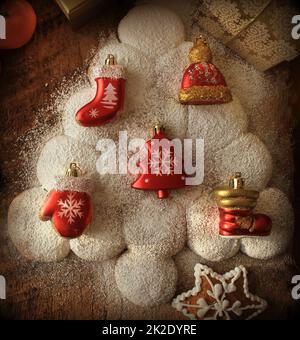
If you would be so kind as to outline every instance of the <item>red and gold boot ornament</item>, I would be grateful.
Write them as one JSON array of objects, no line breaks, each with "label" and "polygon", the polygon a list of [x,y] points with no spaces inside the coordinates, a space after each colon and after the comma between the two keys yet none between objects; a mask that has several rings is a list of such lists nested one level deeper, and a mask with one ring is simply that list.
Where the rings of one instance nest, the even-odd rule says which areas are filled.
[{"label": "red and gold boot ornament", "polygon": [[119,65],[116,65],[114,56],[110,54],[105,61],[105,65],[100,68],[98,77],[95,80],[97,84],[97,91],[94,99],[79,110],[76,115],[76,121],[81,125],[85,127],[93,127],[100,126],[109,122],[115,117],[118,112],[123,110],[125,97],[125,74],[123,66]]},{"label": "red and gold boot ornament", "polygon": [[86,231],[92,220],[92,200],[91,198],[92,184],[89,179],[79,176],[81,171],[76,163],[71,163],[70,168],[66,171],[66,176],[60,176],[56,177],[56,183],[54,188],[50,191],[40,212],[40,219],[43,221],[51,220],[55,229],[62,237],[71,239],[79,237]]},{"label": "red and gold boot ornament", "polygon": [[169,190],[183,188],[186,186],[185,181],[186,177],[184,173],[176,173],[175,168],[178,163],[183,161],[179,157],[175,157],[174,146],[170,140],[166,137],[162,126],[156,125],[153,130],[153,138],[145,143],[145,158],[139,163],[142,173],[136,181],[132,185],[132,189],[145,190],[149,190],[156,191],[158,199],[166,199],[169,195]]},{"label": "red and gold boot ornament", "polygon": [[266,215],[252,212],[257,202],[259,195],[258,191],[244,189],[245,182],[240,173],[237,173],[230,178],[229,185],[228,187],[218,188],[214,191],[214,195],[218,204],[220,216],[219,232],[220,236],[228,238],[237,238],[254,237],[269,236],[272,228],[272,220]]},{"label": "red and gold boot ornament", "polygon": [[232,99],[231,91],[228,87],[224,77],[217,67],[212,62],[212,53],[205,39],[200,36],[195,42],[189,54],[190,64],[186,69],[183,76],[179,98],[180,103],[191,105],[198,105],[221,104],[230,102]]}]

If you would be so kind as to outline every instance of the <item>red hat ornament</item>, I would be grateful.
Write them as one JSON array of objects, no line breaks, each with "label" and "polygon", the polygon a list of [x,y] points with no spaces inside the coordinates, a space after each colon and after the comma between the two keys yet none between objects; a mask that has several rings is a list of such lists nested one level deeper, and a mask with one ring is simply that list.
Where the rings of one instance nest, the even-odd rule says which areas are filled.
[{"label": "red hat ornament", "polygon": [[203,37],[199,37],[195,41],[194,45],[191,49],[189,54],[190,64],[185,70],[184,73],[181,86],[178,97],[180,103],[190,105],[199,105],[222,104],[230,102],[232,99],[231,91],[228,87],[224,77],[220,71],[212,62],[212,54],[207,42]]}]

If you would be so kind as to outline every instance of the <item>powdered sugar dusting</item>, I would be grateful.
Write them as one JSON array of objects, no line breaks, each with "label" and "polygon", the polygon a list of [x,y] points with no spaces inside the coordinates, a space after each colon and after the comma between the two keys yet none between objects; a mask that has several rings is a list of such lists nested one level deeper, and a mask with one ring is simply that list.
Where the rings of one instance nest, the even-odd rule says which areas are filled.
[{"label": "powdered sugar dusting", "polygon": [[[43,227],[37,217],[38,207],[41,203],[42,189],[33,189],[32,193],[19,195],[12,204],[9,222],[9,234],[22,254],[36,260],[57,261],[68,255],[70,246],[77,256],[89,261],[104,261],[120,255],[126,246],[130,249],[116,260],[115,280],[110,266],[108,278],[102,278],[110,286],[117,286],[123,296],[136,305],[153,306],[170,301],[176,290],[177,270],[172,258],[183,246],[187,238],[192,251],[212,261],[220,261],[235,255],[239,251],[240,243],[221,240],[216,235],[218,214],[216,208],[210,209],[212,203],[208,195],[191,203],[200,188],[188,190],[184,193],[173,191],[170,199],[163,202],[156,200],[152,193],[136,192],[130,189],[131,178],[127,176],[98,174],[95,166],[100,154],[94,149],[99,138],[111,137],[117,142],[119,130],[127,130],[129,137],[147,138],[149,129],[158,121],[163,122],[172,137],[191,135],[199,138],[205,129],[209,130],[207,137],[211,151],[206,163],[208,181],[204,184],[206,188],[224,181],[232,171],[243,170],[251,186],[263,190],[272,177],[272,164],[270,154],[265,145],[253,134],[247,133],[247,114],[252,132],[260,131],[261,124],[266,125],[279,106],[283,110],[287,104],[286,99],[278,96],[283,101],[275,108],[271,105],[263,105],[265,98],[274,96],[285,90],[279,74],[270,78],[257,72],[243,61],[233,55],[219,43],[209,37],[216,64],[223,71],[237,99],[230,105],[221,107],[215,106],[216,114],[204,107],[195,109],[182,107],[177,102],[177,94],[183,70],[187,63],[187,52],[192,43],[183,41],[182,26],[177,16],[167,14],[161,27],[150,24],[146,39],[140,43],[131,27],[143,27],[142,18],[133,14],[140,10],[131,12],[118,28],[122,43],[118,42],[115,36],[110,36],[104,47],[97,50],[89,69],[90,82],[82,68],[73,80],[62,80],[66,90],[62,93],[53,93],[47,110],[52,110],[56,118],[54,127],[30,133],[24,140],[29,146],[24,155],[31,164],[22,176],[30,179],[25,185],[40,184],[49,191],[53,187],[53,177],[63,174],[70,162],[77,161],[87,177],[96,179],[94,201],[96,205],[95,219],[88,233],[70,243],[62,242],[58,239],[53,240],[51,235],[43,238],[39,230]],[[109,124],[103,127],[90,129],[78,126],[74,118],[77,110],[84,104],[92,99],[95,92],[94,71],[101,67],[108,53],[115,54],[117,61],[125,67],[127,75],[127,90],[125,111]],[[264,245],[245,244],[243,250],[251,256],[258,257]],[[267,139],[276,140],[276,125],[270,125]],[[169,39],[160,39],[159,33],[165,25],[169,30]],[[186,235],[184,209],[188,205],[188,239]],[[109,149],[103,163],[112,156],[114,149]],[[151,10],[148,15],[160,19],[160,15],[156,16],[157,10]],[[275,147],[269,143],[272,155],[279,154]],[[219,135],[227,132],[230,128],[235,129],[225,138]],[[227,117],[233,124],[224,123],[223,116]],[[270,244],[277,246],[278,239],[272,239]],[[16,219],[19,209],[23,209],[20,219]],[[116,291],[112,300],[120,302]],[[195,38],[196,32],[192,30],[189,39]],[[276,204],[286,198],[280,194]],[[214,140],[218,140],[216,149],[212,148]],[[286,241],[281,247],[282,252],[287,245]],[[258,115],[257,108],[262,108],[262,113]],[[106,290],[99,284],[99,291]],[[278,219],[279,226],[283,221]],[[284,236],[290,237],[290,232]],[[292,216],[289,220],[292,225]]]},{"label": "powdered sugar dusting", "polygon": [[50,261],[57,261],[61,260],[68,255],[70,249],[68,241],[60,237],[54,230],[50,222],[42,222],[38,220],[40,205],[45,196],[45,191],[40,188],[35,188],[24,192],[16,198],[10,207],[8,215],[8,219],[9,233],[13,242],[21,253],[32,260],[49,262]]}]

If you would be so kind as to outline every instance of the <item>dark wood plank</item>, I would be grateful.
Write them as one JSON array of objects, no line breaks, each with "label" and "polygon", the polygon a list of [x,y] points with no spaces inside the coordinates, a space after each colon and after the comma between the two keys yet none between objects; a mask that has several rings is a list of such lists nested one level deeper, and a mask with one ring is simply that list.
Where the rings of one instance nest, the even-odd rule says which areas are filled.
[{"label": "dark wood plank", "polygon": [[[85,262],[72,256],[59,264],[30,263],[20,256],[5,233],[3,226],[8,205],[16,194],[22,191],[17,169],[23,165],[18,153],[20,145],[16,142],[17,138],[42,125],[51,127],[59,118],[51,112],[46,113],[43,120],[33,123],[37,110],[49,100],[49,95],[58,85],[63,77],[72,75],[75,70],[83,66],[85,59],[89,57],[90,50],[97,46],[99,29],[106,35],[116,27],[117,22],[131,5],[124,1],[121,9],[114,4],[84,27],[74,32],[67,20],[53,1],[47,0],[43,1],[31,0],[38,16],[38,27],[33,39],[25,48],[14,51],[0,51],[0,59],[2,67],[0,78],[0,140],[1,144],[0,161],[0,211],[1,215],[0,242],[0,273],[7,278],[9,297],[5,303],[0,302],[0,317],[8,319],[73,319],[89,319],[114,318],[112,310],[113,302],[107,294],[108,287],[100,293],[93,289],[102,284],[93,273],[97,270],[106,270],[106,275],[111,275],[105,263],[96,267],[95,264]],[[294,92],[296,96],[294,107],[295,115],[300,116],[300,74],[300,59],[293,64],[295,83]],[[296,184],[299,188],[299,151],[294,151],[297,158]],[[295,134],[296,150],[300,150],[299,131]],[[299,247],[295,246],[295,255],[300,259]],[[297,196],[296,207],[299,212],[299,196]],[[299,232],[298,230],[295,244],[299,244]]]},{"label": "dark wood plank", "polygon": [[[44,119],[40,121],[35,121],[38,109],[42,107],[49,100],[49,96],[60,83],[62,78],[70,76],[79,68],[84,67],[84,61],[90,57],[90,50],[97,48],[99,31],[106,36],[116,28],[119,20],[125,14],[129,7],[129,2],[109,1],[106,9],[100,12],[89,23],[75,32],[54,1],[45,1],[31,0],[38,17],[38,23],[37,30],[31,42],[23,48],[12,51],[0,51],[1,70],[0,77],[0,181],[1,189],[0,198],[1,218],[7,214],[7,209],[13,197],[23,190],[20,185],[22,179],[18,178],[18,169],[23,167],[23,161],[19,154],[20,145],[16,142],[19,137],[24,135],[33,129],[37,129],[41,126],[50,127],[60,119],[51,112],[46,112]],[[106,298],[96,293],[91,287],[98,284],[92,274],[94,265],[72,258],[59,264],[50,264],[30,263],[20,256],[5,233],[3,226],[5,218],[2,219],[0,233],[0,274],[7,278],[9,298],[4,303],[0,300],[0,316],[4,318],[17,319],[65,318],[72,319],[105,318],[102,306]],[[69,272],[72,273],[72,286],[66,278]],[[77,289],[72,288],[73,284]]]}]

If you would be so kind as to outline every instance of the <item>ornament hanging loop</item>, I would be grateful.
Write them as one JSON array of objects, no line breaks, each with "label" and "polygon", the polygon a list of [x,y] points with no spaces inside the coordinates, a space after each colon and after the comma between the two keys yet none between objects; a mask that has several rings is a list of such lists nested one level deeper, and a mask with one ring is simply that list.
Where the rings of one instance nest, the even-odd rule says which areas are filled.
[{"label": "ornament hanging loop", "polygon": [[166,132],[165,131],[164,127],[160,124],[156,124],[151,130],[151,134],[154,135],[158,134],[162,132]]},{"label": "ornament hanging loop", "polygon": [[242,179],[242,174],[239,172],[237,172],[231,177],[229,183],[229,187],[237,190],[238,189],[243,189],[245,184],[245,181],[243,177]]},{"label": "ornament hanging loop", "polygon": [[105,65],[115,65],[115,59],[114,55],[110,54],[109,54],[106,59],[105,61]]},{"label": "ornament hanging loop", "polygon": [[66,176],[71,177],[78,177],[82,175],[82,171],[80,167],[76,164],[78,163],[71,163],[69,167],[66,172]]},{"label": "ornament hanging loop", "polygon": [[194,47],[196,46],[203,45],[207,45],[208,43],[207,44],[207,39],[202,35],[200,35],[194,39]]}]

